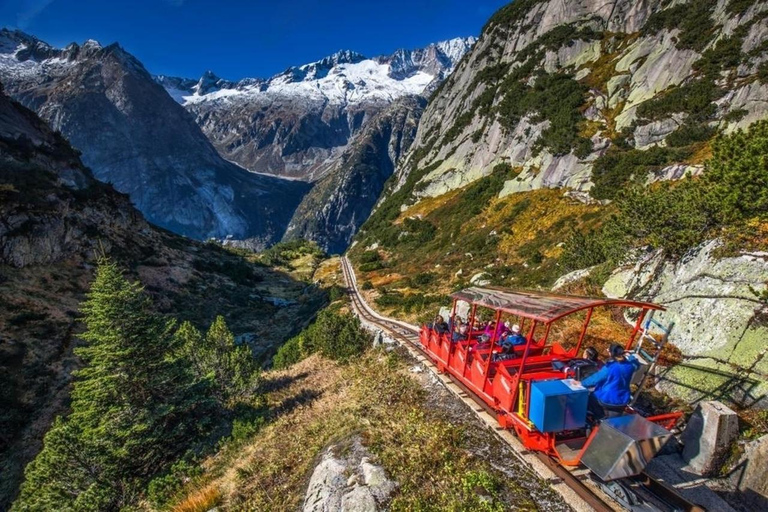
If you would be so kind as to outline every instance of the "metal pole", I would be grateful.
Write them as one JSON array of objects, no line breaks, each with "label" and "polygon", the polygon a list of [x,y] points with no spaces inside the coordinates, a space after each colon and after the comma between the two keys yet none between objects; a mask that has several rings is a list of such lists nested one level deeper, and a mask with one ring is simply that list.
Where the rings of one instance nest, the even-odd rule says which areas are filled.
[{"label": "metal pole", "polygon": [[584,325],[579,338],[573,357],[578,357],[579,351],[582,344],[587,331],[588,325],[589,325],[594,308],[589,308],[587,314]]},{"label": "metal pole", "polygon": [[631,335],[625,347],[625,350],[630,350],[635,338],[641,327],[643,321],[648,310],[644,308],[642,310]]},{"label": "metal pole", "polygon": [[524,365],[528,355],[530,346],[533,339],[534,332],[537,324],[537,321],[534,320],[532,324],[531,328],[529,332],[527,341],[523,355],[521,359],[518,374],[521,378],[524,367]]},{"label": "metal pole", "polygon": [[451,342],[453,341],[453,334],[455,333],[456,329],[455,318],[457,306],[457,300],[459,299],[454,299],[453,304],[450,320],[451,330],[450,328]]},{"label": "metal pole", "polygon": [[476,304],[472,304],[470,315],[470,321],[467,332],[467,349],[465,353],[464,363],[462,369],[462,379],[465,375],[466,369],[469,357],[469,349],[471,348],[471,344],[472,332],[474,328],[474,323],[477,306]]},{"label": "metal pole", "polygon": [[501,310],[498,310],[496,315],[495,326],[493,331],[491,335],[490,346],[488,356],[486,363],[485,370],[484,381],[482,389],[484,391],[488,378],[489,370],[493,354],[493,350],[495,345],[496,338],[499,331],[498,327],[501,316]]}]

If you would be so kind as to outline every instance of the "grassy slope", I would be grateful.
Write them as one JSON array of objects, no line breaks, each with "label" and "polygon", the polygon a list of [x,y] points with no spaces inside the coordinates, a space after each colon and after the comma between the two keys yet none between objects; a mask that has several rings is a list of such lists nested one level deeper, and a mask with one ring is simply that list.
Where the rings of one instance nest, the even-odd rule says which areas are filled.
[{"label": "grassy slope", "polygon": [[[342,366],[315,355],[286,370],[266,374],[264,388],[272,416],[269,424],[258,434],[206,461],[204,474],[189,485],[176,510],[203,510],[216,503],[230,510],[295,510],[301,506],[307,481],[325,447],[359,435],[376,460],[399,485],[390,504],[391,510],[534,510],[544,507],[554,510],[568,509],[543,483],[514,462],[514,458],[487,429],[481,428],[464,409],[452,410],[447,392],[424,375],[412,373],[404,356],[374,350],[351,364]],[[490,455],[476,456],[478,446],[491,450]],[[481,500],[480,495],[490,497],[488,502]]]}]

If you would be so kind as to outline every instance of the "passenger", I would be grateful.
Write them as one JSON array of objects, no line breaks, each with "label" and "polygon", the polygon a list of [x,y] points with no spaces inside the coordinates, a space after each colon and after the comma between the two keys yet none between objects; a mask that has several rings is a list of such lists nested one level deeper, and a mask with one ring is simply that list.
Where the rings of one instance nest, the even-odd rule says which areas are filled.
[{"label": "passenger", "polygon": [[600,364],[598,355],[598,351],[593,347],[587,347],[583,354],[583,359],[590,361],[596,364]]},{"label": "passenger", "polygon": [[439,334],[443,334],[449,332],[449,326],[444,320],[442,316],[438,314],[435,318],[433,325],[433,329]]},{"label": "passenger", "polygon": [[466,340],[467,339],[468,325],[467,323],[464,323],[460,317],[457,317],[456,322],[456,327],[453,331],[452,339],[454,342]]},{"label": "passenger", "polygon": [[510,330],[509,334],[504,337],[501,342],[501,346],[504,347],[504,352],[511,352],[515,349],[513,348],[521,345],[525,345],[526,340],[524,336],[520,332],[520,326],[515,323]]},{"label": "passenger", "polygon": [[594,388],[589,396],[588,409],[594,420],[599,420],[611,413],[620,413],[631,400],[630,382],[635,371],[639,368],[639,364],[633,356],[626,357],[623,347],[617,344],[612,344],[608,350],[610,358],[600,370],[581,381],[582,385],[589,388]]}]

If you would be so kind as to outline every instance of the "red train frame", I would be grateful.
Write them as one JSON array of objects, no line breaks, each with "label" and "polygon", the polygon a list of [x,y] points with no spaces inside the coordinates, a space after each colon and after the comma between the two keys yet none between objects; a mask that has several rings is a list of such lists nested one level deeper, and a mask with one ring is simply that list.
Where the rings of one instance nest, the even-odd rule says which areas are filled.
[{"label": "red train frame", "polygon": [[[531,382],[539,380],[562,379],[570,377],[566,370],[553,369],[552,361],[577,358],[585,337],[595,308],[606,307],[639,308],[640,313],[625,347],[630,350],[638,336],[647,313],[652,310],[664,310],[656,304],[627,300],[583,297],[536,292],[520,292],[491,287],[486,288],[472,287],[453,294],[453,308],[451,314],[451,326],[455,325],[456,310],[459,300],[470,304],[469,325],[474,325],[478,306],[495,311],[495,321],[498,326],[503,312],[516,317],[523,333],[527,327],[526,343],[515,348],[515,355],[510,359],[496,362],[491,355],[498,349],[498,332],[494,332],[489,342],[483,344],[474,338],[480,333],[472,330],[466,340],[452,341],[453,335],[451,331],[441,334],[425,324],[420,331],[420,342],[424,350],[435,363],[440,371],[450,373],[479,398],[495,410],[500,427],[514,429],[526,448],[548,454],[567,466],[577,466],[599,427],[563,432],[547,433],[538,431],[528,419]],[[578,340],[572,348],[566,349],[559,343],[549,343],[550,331],[553,323],[565,317],[585,310],[586,316]],[[646,418],[668,429],[672,429],[683,413],[677,412]],[[545,332],[538,341],[533,338],[541,325]],[[627,406],[626,413],[638,413]]]}]

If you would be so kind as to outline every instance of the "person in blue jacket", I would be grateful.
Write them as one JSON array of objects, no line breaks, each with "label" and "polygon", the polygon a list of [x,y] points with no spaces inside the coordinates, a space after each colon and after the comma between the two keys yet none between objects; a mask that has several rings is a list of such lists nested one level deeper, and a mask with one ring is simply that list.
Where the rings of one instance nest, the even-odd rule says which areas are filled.
[{"label": "person in blue jacket", "polygon": [[612,344],[609,349],[610,360],[597,372],[584,379],[581,383],[584,387],[595,388],[589,395],[588,410],[596,421],[606,416],[606,410],[619,413],[631,400],[630,382],[634,373],[640,366],[637,360],[632,356],[625,356],[624,348],[617,344]]}]

